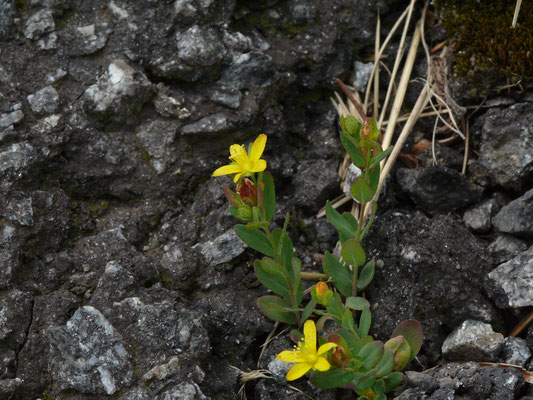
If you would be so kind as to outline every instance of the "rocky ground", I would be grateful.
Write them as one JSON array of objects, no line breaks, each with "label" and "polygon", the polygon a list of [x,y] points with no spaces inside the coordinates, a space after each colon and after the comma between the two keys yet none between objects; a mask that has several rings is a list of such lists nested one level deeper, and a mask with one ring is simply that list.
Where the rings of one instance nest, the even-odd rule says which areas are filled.
[{"label": "rocky ground", "polygon": [[[256,370],[261,346],[274,325],[256,309],[255,300],[266,291],[256,281],[251,262],[256,255],[237,239],[222,189],[231,179],[209,177],[215,168],[226,163],[229,144],[252,141],[258,132],[269,135],[265,157],[277,184],[278,214],[292,213],[291,236],[306,270],[321,270],[312,255],[335,247],[336,233],[326,220],[314,217],[325,201],[341,194],[338,167],[344,155],[338,137],[337,116],[329,100],[337,77],[349,80],[355,63],[371,53],[378,6],[385,35],[408,1],[337,0],[245,0],[0,0],[0,399],[86,400],[93,399],[237,399],[239,371]],[[481,367],[476,361],[504,362],[532,369],[533,327],[512,338],[508,333],[533,306],[533,92],[512,90],[492,94],[471,121],[473,153],[466,176],[461,173],[463,144],[437,146],[437,166],[431,162],[430,149],[419,155],[419,168],[411,169],[398,162],[380,202],[379,214],[365,244],[380,266],[368,296],[373,305],[373,335],[385,339],[400,320],[416,317],[424,326],[425,340],[419,357],[412,364],[396,399],[533,399],[533,389],[516,368]],[[275,354],[291,344],[283,334],[274,340],[258,363],[274,375],[247,383],[248,399],[354,398],[349,392],[319,391],[303,381],[296,384],[306,395],[288,388]],[[433,122],[418,124],[416,134],[430,138]],[[418,70],[425,71],[422,51]],[[443,39],[437,26],[432,34]]]}]

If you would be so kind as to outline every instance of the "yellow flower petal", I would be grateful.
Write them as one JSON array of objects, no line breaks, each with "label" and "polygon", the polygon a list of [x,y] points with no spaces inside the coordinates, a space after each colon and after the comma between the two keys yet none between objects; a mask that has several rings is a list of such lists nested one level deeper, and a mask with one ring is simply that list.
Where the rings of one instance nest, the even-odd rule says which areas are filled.
[{"label": "yellow flower petal", "polygon": [[214,171],[213,174],[214,177],[236,173],[241,171],[240,167],[238,165],[234,164],[230,164],[221,167]]},{"label": "yellow flower petal", "polygon": [[337,347],[337,345],[336,343],[328,342],[319,347],[317,354],[319,356],[325,353],[331,349],[335,347]]},{"label": "yellow flower petal", "polygon": [[234,183],[237,183],[242,175],[243,175],[243,172],[239,173],[234,176]]},{"label": "yellow flower petal", "polygon": [[267,166],[267,165],[266,161],[261,159],[254,163],[251,169],[249,170],[252,172],[260,172],[265,170]]},{"label": "yellow flower petal", "polygon": [[261,156],[264,151],[267,139],[267,136],[264,134],[260,134],[253,143],[250,150],[249,157],[252,162],[253,163],[257,162],[260,158]]},{"label": "yellow flower petal", "polygon": [[301,363],[294,365],[288,372],[286,377],[288,381],[296,380],[306,374],[313,366],[312,364],[306,363]]},{"label": "yellow flower petal", "polygon": [[248,156],[245,149],[243,145],[234,144],[230,146],[230,158],[237,156],[244,156],[248,157]]},{"label": "yellow flower petal", "polygon": [[315,364],[314,363],[314,368],[320,371],[326,371],[330,369],[330,363],[323,357],[318,357],[318,358]]},{"label": "yellow flower petal", "polygon": [[299,351],[284,351],[280,353],[279,353],[276,358],[280,361],[287,362],[291,362],[298,363],[305,362],[306,360],[305,356]]},{"label": "yellow flower petal", "polygon": [[305,344],[304,345],[307,350],[311,353],[317,354],[316,353],[316,327],[314,321],[310,320],[307,320],[304,324],[304,331],[305,341],[304,339]]}]

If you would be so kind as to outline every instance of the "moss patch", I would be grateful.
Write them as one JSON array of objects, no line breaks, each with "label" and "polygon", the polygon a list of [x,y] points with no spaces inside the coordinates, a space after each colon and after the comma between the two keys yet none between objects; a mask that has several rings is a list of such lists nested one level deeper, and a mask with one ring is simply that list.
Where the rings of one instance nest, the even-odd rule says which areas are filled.
[{"label": "moss patch", "polygon": [[533,25],[529,22],[533,21],[533,2],[529,1],[522,2],[516,29],[511,27],[516,0],[438,0],[436,5],[444,26],[451,40],[454,51],[454,72],[456,76],[466,78],[475,83],[493,84],[504,79],[516,83],[519,79],[528,80],[533,80]]}]

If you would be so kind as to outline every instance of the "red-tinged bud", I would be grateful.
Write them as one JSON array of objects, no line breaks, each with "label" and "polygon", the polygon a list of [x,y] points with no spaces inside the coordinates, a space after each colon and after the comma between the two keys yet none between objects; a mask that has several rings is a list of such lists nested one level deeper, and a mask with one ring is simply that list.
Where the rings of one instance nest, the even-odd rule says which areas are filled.
[{"label": "red-tinged bud", "polygon": [[311,290],[311,294],[316,303],[327,307],[330,303],[333,296],[333,292],[331,291],[326,283],[320,280]]},{"label": "red-tinged bud", "polygon": [[342,368],[348,360],[348,356],[346,352],[342,346],[338,346],[334,348],[333,349],[331,359],[331,363],[338,368]]},{"label": "red-tinged bud", "polygon": [[234,192],[227,187],[224,187],[224,193],[230,204],[238,208],[238,207],[242,205],[242,203],[238,194]]},{"label": "red-tinged bud", "polygon": [[245,204],[252,206],[257,206],[258,202],[258,197],[257,188],[251,180],[247,178],[243,178],[237,185],[236,189],[241,201]]},{"label": "red-tinged bud", "polygon": [[410,345],[404,337],[400,335],[392,338],[387,341],[384,345],[384,347],[390,350],[394,353],[394,359],[395,363],[394,368],[395,371],[400,371],[407,366],[410,359],[411,352]]}]

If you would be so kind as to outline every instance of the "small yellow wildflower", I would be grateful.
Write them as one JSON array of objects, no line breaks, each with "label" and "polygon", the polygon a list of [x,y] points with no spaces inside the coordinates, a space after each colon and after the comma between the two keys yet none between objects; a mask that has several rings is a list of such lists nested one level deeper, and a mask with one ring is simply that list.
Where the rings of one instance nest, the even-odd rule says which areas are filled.
[{"label": "small yellow wildflower", "polygon": [[228,165],[223,166],[214,171],[213,176],[216,177],[235,173],[234,182],[237,183],[243,174],[265,171],[267,165],[266,161],[260,158],[265,148],[267,137],[265,134],[260,134],[253,143],[250,148],[248,154],[243,145],[233,144],[230,148],[230,155],[229,159],[233,162]]},{"label": "small yellow wildflower", "polygon": [[321,346],[317,351],[316,347],[317,339],[315,323],[311,320],[307,320],[304,325],[304,338],[293,351],[283,351],[277,355],[277,359],[284,362],[298,363],[289,370],[286,377],[288,381],[296,380],[306,374],[309,370],[314,369],[321,371],[326,371],[330,369],[330,364],[323,355],[331,349],[337,346],[337,343],[328,342]]}]

